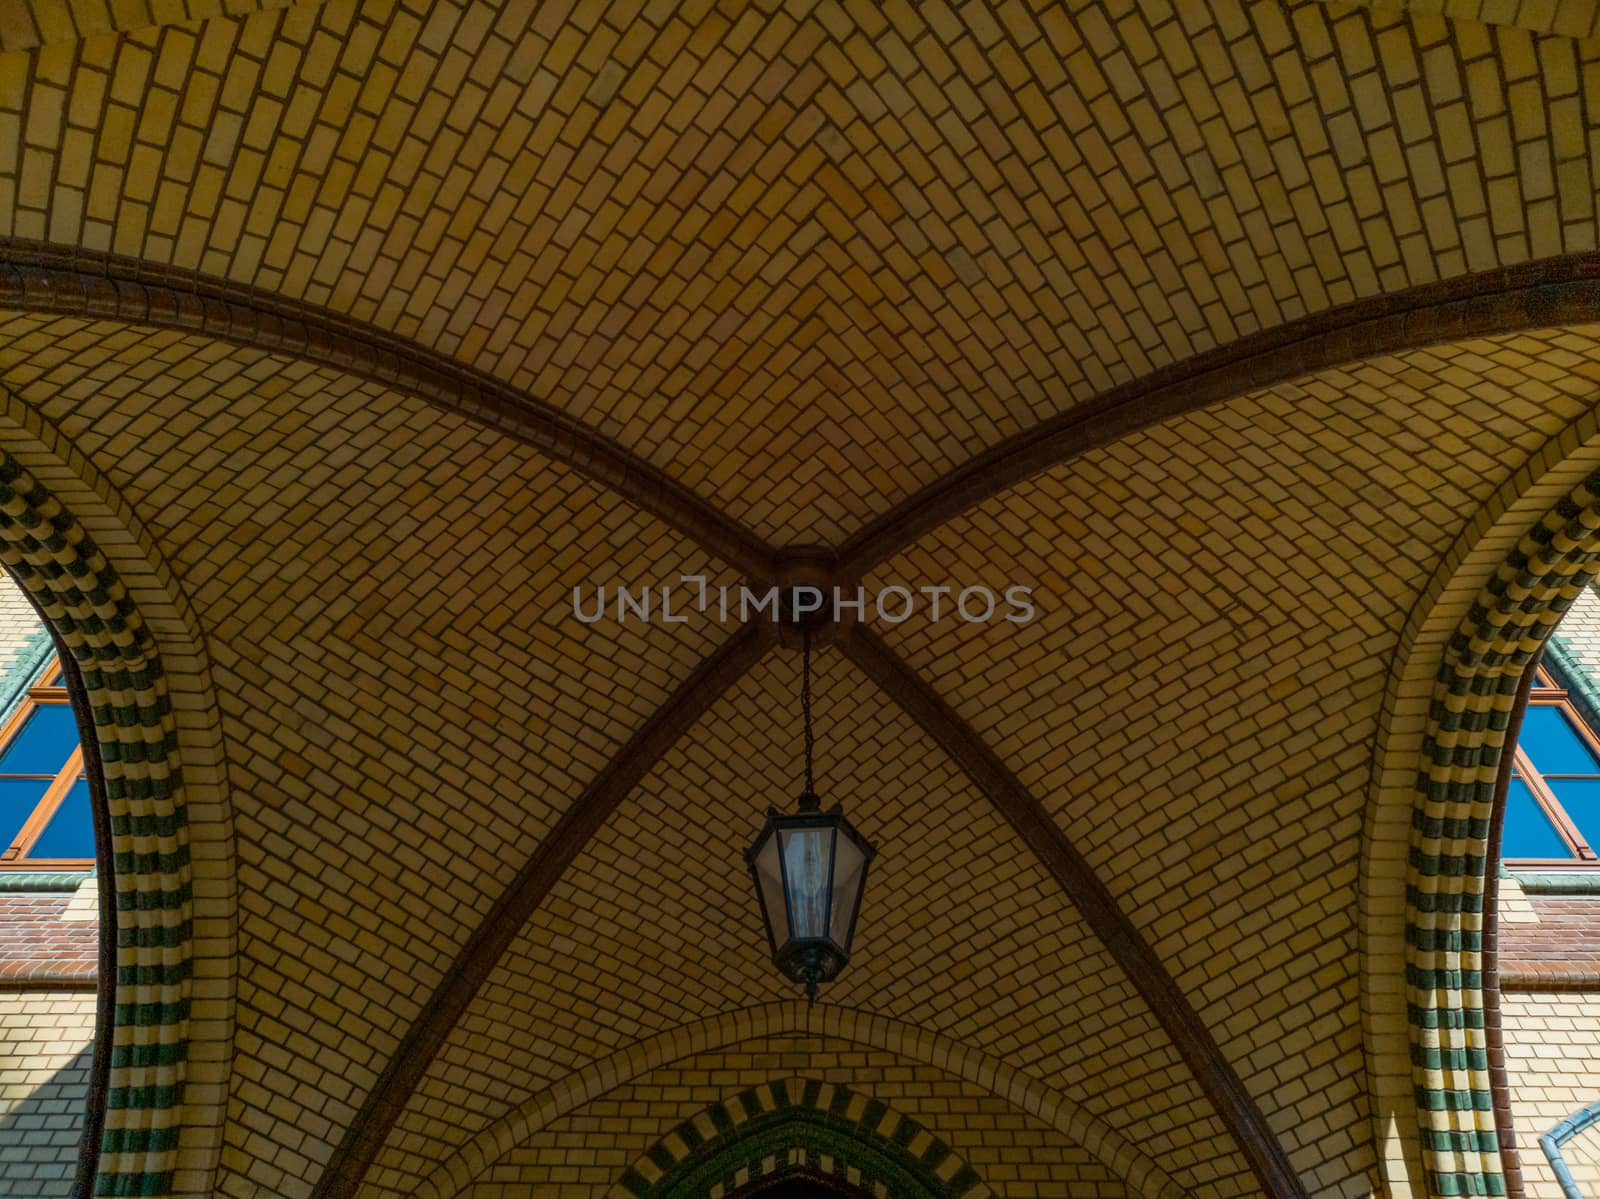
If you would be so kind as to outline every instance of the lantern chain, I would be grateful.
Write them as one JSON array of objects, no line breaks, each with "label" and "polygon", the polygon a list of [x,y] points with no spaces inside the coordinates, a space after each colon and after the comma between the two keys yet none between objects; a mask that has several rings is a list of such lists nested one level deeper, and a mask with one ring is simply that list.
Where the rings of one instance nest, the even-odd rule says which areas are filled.
[{"label": "lantern chain", "polygon": [[805,775],[804,794],[809,797],[815,794],[813,763],[814,744],[811,711],[810,658],[810,625],[802,625],[802,706],[804,737],[804,759]]}]

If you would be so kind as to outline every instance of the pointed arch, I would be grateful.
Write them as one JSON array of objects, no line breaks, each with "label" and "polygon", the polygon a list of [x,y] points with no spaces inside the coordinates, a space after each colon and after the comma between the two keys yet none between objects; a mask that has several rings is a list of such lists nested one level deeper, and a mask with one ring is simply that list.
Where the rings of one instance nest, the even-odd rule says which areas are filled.
[{"label": "pointed arch", "polygon": [[738,1009],[660,1033],[577,1070],[535,1094],[478,1133],[417,1188],[417,1199],[444,1199],[468,1188],[485,1170],[540,1129],[610,1091],[667,1063],[752,1039],[789,1033],[819,1034],[903,1055],[939,1068],[986,1089],[1080,1145],[1141,1199],[1185,1199],[1187,1192],[1150,1157],[1104,1122],[1049,1084],[972,1047],[938,1033],[885,1017],[831,1004],[788,1001]]},{"label": "pointed arch", "polygon": [[993,1193],[974,1170],[931,1130],[866,1093],[812,1079],[790,1078],[760,1084],[705,1108],[664,1136],[629,1167],[607,1194],[607,1199],[702,1199],[733,1192],[757,1180],[796,1175],[822,1177],[885,1199],[988,1199]]},{"label": "pointed arch", "polygon": [[149,536],[116,494],[60,433],[5,389],[0,389],[0,557],[77,663],[92,722],[109,819],[114,921],[101,935],[112,939],[115,969],[100,985],[112,989],[109,1019],[96,1033],[108,1051],[108,1077],[89,1099],[104,1116],[93,1194],[210,1196],[225,1114],[232,1033],[235,932],[233,840],[219,724],[204,646],[194,616]]},{"label": "pointed arch", "polygon": [[1591,412],[1536,453],[1464,529],[1412,611],[1391,665],[1363,840],[1361,898],[1364,1024],[1375,1131],[1389,1193],[1505,1195],[1514,1158],[1504,1136],[1509,1120],[1497,1118],[1494,1080],[1495,996],[1485,992],[1486,909],[1493,890],[1487,875],[1496,784],[1525,670],[1580,590],[1600,571],[1600,414]]}]

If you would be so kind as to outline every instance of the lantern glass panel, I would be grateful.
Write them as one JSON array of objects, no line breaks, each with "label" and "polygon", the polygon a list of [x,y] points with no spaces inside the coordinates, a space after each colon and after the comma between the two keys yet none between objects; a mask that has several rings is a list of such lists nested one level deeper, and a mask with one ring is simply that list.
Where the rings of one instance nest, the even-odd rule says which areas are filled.
[{"label": "lantern glass panel", "polygon": [[764,916],[768,927],[768,933],[775,947],[787,938],[786,919],[780,861],[779,838],[775,833],[767,836],[757,852],[754,862],[756,875],[759,881]]},{"label": "lantern glass panel", "polygon": [[783,863],[789,897],[790,937],[797,939],[823,938],[828,934],[830,850],[835,831],[829,827],[782,830],[779,834],[783,841]]},{"label": "lantern glass panel", "polygon": [[842,833],[836,838],[832,894],[830,935],[833,943],[849,953],[852,924],[863,879],[865,856],[852,838]]}]

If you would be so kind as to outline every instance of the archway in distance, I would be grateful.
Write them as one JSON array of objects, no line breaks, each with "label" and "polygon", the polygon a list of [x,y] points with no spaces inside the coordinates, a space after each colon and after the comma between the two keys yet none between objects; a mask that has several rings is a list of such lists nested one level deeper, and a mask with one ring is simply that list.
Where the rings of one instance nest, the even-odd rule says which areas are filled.
[{"label": "archway in distance", "polygon": [[987,1199],[992,1194],[973,1169],[931,1130],[865,1093],[811,1079],[787,1079],[746,1089],[693,1115],[664,1136],[630,1167],[608,1194],[608,1199],[708,1199],[713,1194],[781,1199],[804,1195],[907,1199]]}]

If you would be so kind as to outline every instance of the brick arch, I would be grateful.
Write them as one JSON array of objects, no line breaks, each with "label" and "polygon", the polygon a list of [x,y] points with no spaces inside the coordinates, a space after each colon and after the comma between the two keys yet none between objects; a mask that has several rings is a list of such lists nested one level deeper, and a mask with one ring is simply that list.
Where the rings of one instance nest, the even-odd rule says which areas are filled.
[{"label": "brick arch", "polygon": [[220,735],[202,640],[192,614],[148,536],[106,483],[56,430],[0,388],[0,557],[77,663],[91,713],[109,815],[114,906],[114,962],[109,1028],[103,1021],[96,1036],[109,1039],[108,1077],[90,1096],[105,1117],[94,1194],[210,1196],[226,1103],[228,1049],[232,1039],[235,869]]},{"label": "brick arch", "polygon": [[[1524,329],[1592,322],[1600,310],[1600,256],[1585,252],[1445,280],[1350,303],[1236,340],[1113,388],[976,455],[895,506],[834,548],[830,578],[843,581],[859,577],[957,513],[1043,470],[1172,416],[1317,369],[1408,348]],[[0,306],[104,318],[199,333],[356,373],[480,419],[605,484],[756,578],[768,577],[781,556],[748,528],[598,434],[515,388],[465,367],[434,350],[325,309],[197,274],[114,255],[0,238]],[[1274,1196],[1304,1193],[1277,1140],[1195,1012],[1064,837],[973,733],[885,649],[860,636],[854,642],[902,696],[917,701],[987,780],[991,799],[1028,825],[1024,837],[1041,857],[1051,855],[1055,872],[1163,1021],[1261,1181]],[[472,941],[352,1120],[316,1189],[318,1196],[352,1195],[408,1093],[487,969],[477,951],[498,941],[494,933]],[[581,847],[589,832],[574,820],[570,836],[523,872],[509,901],[513,909],[532,911],[560,871],[542,869]],[[609,802],[621,802],[624,789],[610,788]]]},{"label": "brick arch", "polygon": [[1464,529],[1414,608],[1391,665],[1362,852],[1363,1007],[1374,1119],[1388,1191],[1443,1196],[1505,1193],[1515,1156],[1503,1157],[1503,1127],[1497,1127],[1491,1056],[1495,997],[1484,990],[1486,868],[1496,785],[1521,677],[1580,589],[1600,571],[1600,415],[1591,412],[1535,454]]},{"label": "brick arch", "polygon": [[960,1042],[927,1029],[840,1006],[789,1001],[734,1010],[670,1030],[634,1044],[574,1072],[532,1096],[481,1131],[418,1187],[415,1199],[445,1199],[461,1192],[500,1158],[552,1122],[612,1090],[668,1063],[751,1039],[795,1033],[819,1034],[898,1054],[940,1068],[985,1089],[1046,1124],[1086,1150],[1142,1199],[1186,1199],[1186,1192],[1157,1163],[1105,1123],[1050,1085]]},{"label": "brick arch", "polygon": [[682,1122],[637,1159],[607,1193],[606,1199],[706,1199],[731,1192],[755,1180],[802,1173],[837,1181],[883,1199],[991,1199],[993,1192],[961,1157],[929,1129],[877,1099],[848,1087],[802,1078],[778,1079],[737,1093]]}]

